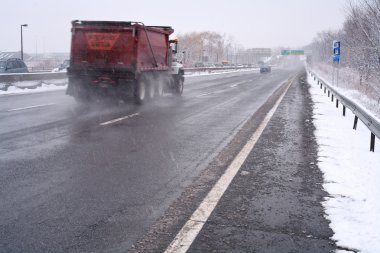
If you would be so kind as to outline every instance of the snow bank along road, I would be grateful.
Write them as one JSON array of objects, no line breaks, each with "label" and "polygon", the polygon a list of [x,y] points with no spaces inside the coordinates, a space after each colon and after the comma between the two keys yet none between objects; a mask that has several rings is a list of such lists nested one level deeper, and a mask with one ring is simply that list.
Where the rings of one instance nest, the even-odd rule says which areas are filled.
[{"label": "snow bank along road", "polygon": [[[184,96],[179,98],[165,97],[155,103],[137,107],[131,104],[112,108],[102,105],[96,105],[88,112],[76,106],[75,102],[62,91],[0,97],[0,116],[2,124],[0,131],[0,189],[0,250],[7,252],[65,252],[69,251],[84,252],[123,252],[145,246],[143,237],[147,231],[157,231],[156,224],[167,224],[169,231],[168,238],[162,238],[158,247],[167,246],[184,223],[189,214],[194,210],[228,163],[233,159],[254,128],[258,126],[280,94],[278,89],[292,77],[296,71],[276,69],[272,73],[261,75],[256,72],[247,72],[189,78],[186,83]],[[279,161],[270,158],[270,154],[262,154],[267,156],[267,161]],[[181,194],[187,196],[186,201],[181,201]],[[283,133],[280,127],[273,134]],[[266,139],[267,145],[271,145],[272,140]],[[177,214],[168,218],[167,214]]]},{"label": "snow bank along road", "polygon": [[[309,75],[308,81],[311,85],[310,91],[314,104],[314,116],[313,120],[316,127],[315,135],[318,143],[318,166],[324,174],[324,187],[329,195],[323,203],[327,217],[331,222],[330,226],[334,232],[333,239],[340,245],[350,249],[354,252],[379,252],[380,246],[380,204],[378,200],[380,193],[380,149],[376,146],[374,152],[369,152],[370,130],[359,119],[356,131],[352,129],[354,115],[350,110],[346,110],[346,116],[342,117],[342,105],[335,109],[335,102],[328,97],[313,78]],[[379,144],[379,138],[375,142]]]}]

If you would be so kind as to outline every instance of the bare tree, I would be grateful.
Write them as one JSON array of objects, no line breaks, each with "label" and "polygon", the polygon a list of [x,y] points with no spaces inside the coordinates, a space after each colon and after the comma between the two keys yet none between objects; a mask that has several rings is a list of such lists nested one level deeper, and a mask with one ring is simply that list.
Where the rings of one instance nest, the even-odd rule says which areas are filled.
[{"label": "bare tree", "polygon": [[357,0],[348,2],[346,10],[346,19],[342,29],[336,32],[328,31],[319,33],[312,43],[307,47],[312,53],[313,61],[321,63],[331,63],[332,59],[332,42],[335,38],[341,40],[341,65],[357,71],[360,76],[360,88],[368,94],[380,97],[380,7],[380,0]]}]

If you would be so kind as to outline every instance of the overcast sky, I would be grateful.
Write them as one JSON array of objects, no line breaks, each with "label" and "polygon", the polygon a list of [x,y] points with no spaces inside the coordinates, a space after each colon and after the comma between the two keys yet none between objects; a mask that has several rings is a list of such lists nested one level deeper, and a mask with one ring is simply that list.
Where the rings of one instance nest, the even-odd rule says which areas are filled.
[{"label": "overcast sky", "polygon": [[140,21],[148,25],[159,25],[172,26],[178,34],[195,31],[214,31],[233,36],[236,42],[247,48],[258,47],[271,47],[283,46],[296,48],[310,43],[317,32],[329,29],[337,29],[341,27],[344,21],[346,0],[194,0],[168,1],[160,0],[60,0],[4,0],[1,4],[0,26],[1,32],[0,51],[20,51],[20,25],[24,23],[30,25],[24,30],[24,51],[28,53],[55,52],[68,52],[70,48],[70,34],[71,20],[107,20]]}]

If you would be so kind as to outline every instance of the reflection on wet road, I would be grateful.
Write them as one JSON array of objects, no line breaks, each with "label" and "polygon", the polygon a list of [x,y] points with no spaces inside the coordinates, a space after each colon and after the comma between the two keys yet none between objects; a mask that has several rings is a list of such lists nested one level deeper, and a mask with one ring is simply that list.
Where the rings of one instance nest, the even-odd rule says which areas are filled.
[{"label": "reflection on wet road", "polygon": [[293,75],[294,71],[275,69],[272,73],[261,75],[257,71],[186,78],[183,97],[167,95],[161,99],[139,107],[129,103],[111,107],[107,105],[93,105],[90,109],[80,107],[62,91],[0,97],[0,142],[1,175],[0,180],[0,247],[11,252],[38,252],[45,251],[54,252],[73,251],[84,252],[108,250],[117,251],[128,249],[167,208],[230,140],[239,129],[282,83]]}]

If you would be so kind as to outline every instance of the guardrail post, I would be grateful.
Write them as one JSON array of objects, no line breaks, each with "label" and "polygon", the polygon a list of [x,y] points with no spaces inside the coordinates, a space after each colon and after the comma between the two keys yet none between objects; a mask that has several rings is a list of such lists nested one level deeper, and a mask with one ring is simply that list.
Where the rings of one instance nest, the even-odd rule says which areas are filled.
[{"label": "guardrail post", "polygon": [[356,130],[357,128],[357,127],[358,118],[355,114],[354,123],[353,129]]},{"label": "guardrail post", "polygon": [[371,136],[370,151],[373,152],[374,152],[375,148],[375,136],[371,131]]},{"label": "guardrail post", "polygon": [[[358,105],[353,101],[347,99],[347,103],[349,110],[352,106],[352,111],[354,114],[354,120],[353,129],[357,131],[358,123],[359,116],[360,114],[360,119],[363,123],[369,130],[371,134],[370,141],[370,152],[375,152],[375,144],[376,138],[380,138],[380,121],[374,118],[358,107]],[[317,80],[317,84],[319,84],[321,89],[324,85],[324,94],[327,91],[328,98],[330,98],[330,92],[331,94],[331,101],[334,102],[334,94],[335,96],[336,108],[339,108],[339,101],[342,105],[343,109],[342,113],[345,118],[346,114],[346,102],[343,95],[342,101],[340,101],[341,97],[340,93],[338,92],[327,84],[323,84],[317,76],[311,73],[311,77],[314,77],[314,80]],[[379,100],[380,102],[380,97]]]}]

